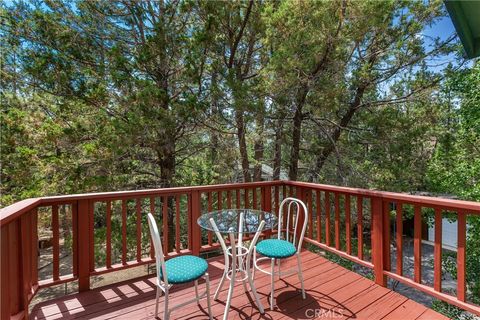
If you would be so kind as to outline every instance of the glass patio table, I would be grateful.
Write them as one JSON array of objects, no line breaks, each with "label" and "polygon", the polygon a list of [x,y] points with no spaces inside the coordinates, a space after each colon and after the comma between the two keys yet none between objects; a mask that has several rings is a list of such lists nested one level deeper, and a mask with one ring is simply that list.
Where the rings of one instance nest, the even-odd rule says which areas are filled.
[{"label": "glass patio table", "polygon": [[[197,221],[200,227],[209,231],[215,232],[216,235],[224,252],[225,264],[224,272],[214,295],[214,299],[217,299],[219,293],[227,277],[230,282],[223,320],[227,320],[235,283],[237,281],[242,281],[245,291],[248,291],[246,283],[248,281],[252,292],[254,296],[259,309],[263,315],[264,309],[257,294],[252,275],[251,268],[251,256],[255,245],[261,232],[273,229],[277,224],[277,216],[273,213],[259,210],[249,209],[225,209],[206,213],[200,216]],[[254,236],[247,248],[243,241],[245,235]],[[227,247],[224,238],[228,236],[229,240],[229,246]]]}]

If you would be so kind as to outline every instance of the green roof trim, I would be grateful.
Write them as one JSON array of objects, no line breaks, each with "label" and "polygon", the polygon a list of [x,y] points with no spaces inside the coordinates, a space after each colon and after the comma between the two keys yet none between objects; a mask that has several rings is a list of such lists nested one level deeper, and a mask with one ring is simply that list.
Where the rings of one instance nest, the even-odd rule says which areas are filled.
[{"label": "green roof trim", "polygon": [[468,58],[474,58],[480,56],[480,1],[445,0],[445,4],[458,35],[466,52]]}]

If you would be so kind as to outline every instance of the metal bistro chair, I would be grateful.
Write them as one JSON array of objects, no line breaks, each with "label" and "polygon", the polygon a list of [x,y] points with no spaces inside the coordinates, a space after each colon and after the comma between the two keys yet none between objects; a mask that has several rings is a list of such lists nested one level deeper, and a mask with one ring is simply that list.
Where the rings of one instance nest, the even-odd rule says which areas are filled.
[{"label": "metal bistro chair", "polygon": [[[288,197],[281,202],[279,211],[278,228],[278,235],[277,239],[267,239],[260,242],[256,245],[254,253],[253,270],[257,269],[271,276],[271,286],[270,307],[272,311],[274,307],[274,280],[276,274],[279,277],[292,274],[297,273],[301,284],[302,294],[302,299],[306,298],[301,264],[300,255],[303,240],[307,225],[308,217],[308,212],[304,203],[299,199]],[[280,260],[288,258],[296,255],[297,263],[297,267],[286,271],[280,271]],[[271,267],[269,271],[263,269],[258,266],[258,261],[271,259]],[[284,207],[288,205],[286,224],[284,240],[282,238],[282,227]],[[304,213],[303,218],[303,225],[299,236],[296,229],[299,227],[299,213],[301,207]],[[293,233],[291,233],[290,227],[290,220],[293,220]],[[296,213],[294,218],[293,216],[292,207],[296,205]],[[275,273],[275,259],[278,263],[278,271]],[[257,258],[256,253],[260,253],[263,257]]]},{"label": "metal bistro chair", "polygon": [[[186,255],[172,258],[165,262],[163,252],[160,236],[155,219],[150,212],[148,215],[148,222],[151,236],[154,246],[156,258],[157,284],[155,310],[155,317],[158,317],[158,304],[161,291],[165,292],[164,309],[164,320],[168,320],[171,312],[175,309],[180,308],[193,302],[199,303],[200,299],[206,296],[209,316],[212,320],[210,296],[210,289],[209,276],[207,272],[208,264],[206,260],[196,256]],[[195,298],[174,306],[169,309],[169,291],[172,285],[185,283],[193,281],[195,289]],[[206,280],[206,290],[204,294],[199,295],[198,290],[198,279],[202,277]]]}]

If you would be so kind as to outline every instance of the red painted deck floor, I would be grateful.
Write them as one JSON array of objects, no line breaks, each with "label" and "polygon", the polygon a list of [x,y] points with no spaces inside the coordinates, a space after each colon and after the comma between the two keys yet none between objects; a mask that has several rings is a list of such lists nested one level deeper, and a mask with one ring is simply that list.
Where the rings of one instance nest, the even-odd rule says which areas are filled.
[{"label": "red painted deck floor", "polygon": [[[447,319],[446,317],[397,293],[385,288],[318,255],[304,250],[302,257],[307,298],[303,300],[298,289],[299,283],[297,275],[291,275],[275,282],[277,307],[274,311],[270,311],[267,297],[270,289],[270,277],[257,271],[255,282],[266,312],[263,316],[257,310],[250,294],[246,295],[240,282],[236,284],[229,319],[344,319],[350,318],[361,319]],[[98,288],[85,293],[75,294],[52,300],[34,306],[31,316],[32,319],[130,319],[153,319],[155,304],[155,277],[150,276]],[[192,304],[171,313],[171,319],[208,319],[205,299],[198,305]],[[193,284],[174,286],[171,292],[171,306],[194,296]],[[223,256],[208,260],[210,264],[209,271],[213,293],[216,288],[223,270]],[[212,301],[212,309],[215,319],[222,319],[228,287],[226,284],[217,301]],[[294,258],[281,265],[285,271],[287,264],[296,263]],[[163,310],[163,296],[159,305],[159,311]],[[200,284],[201,292],[205,288]]]}]

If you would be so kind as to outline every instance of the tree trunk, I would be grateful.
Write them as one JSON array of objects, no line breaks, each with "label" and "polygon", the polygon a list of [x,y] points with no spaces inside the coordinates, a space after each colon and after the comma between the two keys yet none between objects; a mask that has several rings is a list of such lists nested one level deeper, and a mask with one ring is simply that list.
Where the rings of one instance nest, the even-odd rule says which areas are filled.
[{"label": "tree trunk", "polygon": [[276,126],[275,131],[275,140],[274,153],[273,174],[273,180],[280,180],[281,169],[282,151],[283,129],[283,119],[279,119]]},{"label": "tree trunk", "polygon": [[346,128],[357,111],[361,103],[361,100],[364,94],[366,89],[366,85],[362,85],[357,89],[354,100],[351,102],[347,111],[341,119],[339,124],[334,130],[330,140],[328,144],[317,157],[315,167],[315,171],[316,173],[320,172],[329,156],[335,149],[335,144],[339,139],[344,128]]},{"label": "tree trunk", "polygon": [[296,181],[298,177],[298,166],[300,145],[301,135],[301,127],[303,119],[303,114],[302,112],[305,102],[308,91],[308,87],[304,87],[299,93],[296,102],[296,108],[293,120],[292,139],[292,143],[290,157],[289,176],[289,180]]},{"label": "tree trunk", "polygon": [[248,152],[246,142],[245,131],[244,114],[243,110],[238,110],[238,107],[235,111],[235,116],[237,128],[237,135],[239,144],[239,148],[241,160],[242,171],[244,182],[251,182],[251,175],[249,169],[249,165]]},{"label": "tree trunk", "polygon": [[256,121],[256,135],[254,145],[254,157],[255,161],[254,176],[254,181],[261,181],[262,175],[262,166],[264,154],[264,141],[263,137],[264,129],[264,110],[260,110],[257,114]]}]

